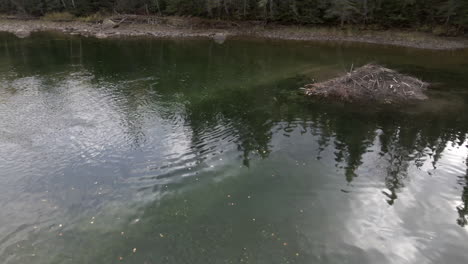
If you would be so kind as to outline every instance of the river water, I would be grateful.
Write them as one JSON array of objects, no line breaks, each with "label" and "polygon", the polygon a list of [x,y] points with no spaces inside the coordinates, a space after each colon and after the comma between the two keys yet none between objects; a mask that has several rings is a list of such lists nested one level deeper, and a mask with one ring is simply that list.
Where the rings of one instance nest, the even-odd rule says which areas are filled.
[{"label": "river water", "polygon": [[[220,45],[208,40],[167,40],[139,39],[101,40],[46,33],[38,33],[21,40],[9,34],[0,35],[0,262],[8,264],[27,263],[140,263],[204,263],[380,263],[468,263],[468,84],[468,51],[429,51],[373,45],[236,39]],[[403,107],[370,105],[356,106],[310,100],[298,94],[298,88],[309,80],[323,80],[369,62],[379,63],[432,83],[427,102]]]}]

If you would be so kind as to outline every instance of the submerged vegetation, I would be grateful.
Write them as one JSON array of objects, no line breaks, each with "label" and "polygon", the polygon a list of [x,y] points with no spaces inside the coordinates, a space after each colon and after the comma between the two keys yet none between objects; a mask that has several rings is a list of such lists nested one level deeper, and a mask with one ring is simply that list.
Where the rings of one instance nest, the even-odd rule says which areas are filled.
[{"label": "submerged vegetation", "polygon": [[[96,13],[106,14],[127,13],[143,15],[174,15],[237,20],[257,20],[265,22],[275,22],[293,24],[336,25],[357,24],[372,28],[405,28],[410,27],[443,35],[452,35],[466,33],[468,26],[468,1],[464,0],[301,0],[161,0],[5,0],[0,2],[0,12],[31,16],[44,16],[53,12],[52,18],[63,16],[68,20],[71,15],[81,17],[99,17]],[[66,12],[61,16],[56,12]]]}]

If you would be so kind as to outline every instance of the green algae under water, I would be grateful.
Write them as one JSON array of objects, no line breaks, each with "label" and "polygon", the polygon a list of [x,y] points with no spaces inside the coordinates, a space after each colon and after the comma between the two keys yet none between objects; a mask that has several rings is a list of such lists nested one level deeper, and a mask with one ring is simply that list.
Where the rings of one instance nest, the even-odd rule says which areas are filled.
[{"label": "green algae under water", "polygon": [[[0,35],[0,262],[8,264],[39,263],[178,263],[266,263],[468,263],[468,175],[466,162],[468,154],[468,51],[430,51],[374,45],[235,39],[220,45],[208,40],[171,40],[137,39],[102,40],[43,33],[21,40],[9,34]],[[308,80],[323,80],[369,62],[379,63],[432,83],[428,101],[405,107],[356,106],[312,101],[297,94],[298,88]]]}]

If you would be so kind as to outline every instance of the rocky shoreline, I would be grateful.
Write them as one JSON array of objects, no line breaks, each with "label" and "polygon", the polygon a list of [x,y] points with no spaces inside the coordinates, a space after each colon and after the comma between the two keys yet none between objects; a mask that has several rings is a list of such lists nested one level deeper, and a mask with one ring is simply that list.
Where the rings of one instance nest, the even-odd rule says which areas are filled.
[{"label": "rocky shoreline", "polygon": [[216,27],[197,24],[191,24],[189,20],[178,24],[155,24],[133,23],[117,25],[110,23],[90,23],[77,21],[63,22],[57,22],[38,20],[20,20],[0,19],[0,32],[10,32],[21,38],[28,37],[32,32],[47,31],[52,31],[75,35],[100,38],[145,37],[168,38],[213,38],[217,42],[222,43],[226,38],[240,36],[284,40],[353,42],[390,45],[423,49],[442,50],[448,50],[468,48],[468,40],[463,38],[449,38],[439,37],[429,34],[415,32],[381,31],[366,31],[352,32],[344,30],[286,26],[277,26],[273,27],[253,25],[243,25]]}]

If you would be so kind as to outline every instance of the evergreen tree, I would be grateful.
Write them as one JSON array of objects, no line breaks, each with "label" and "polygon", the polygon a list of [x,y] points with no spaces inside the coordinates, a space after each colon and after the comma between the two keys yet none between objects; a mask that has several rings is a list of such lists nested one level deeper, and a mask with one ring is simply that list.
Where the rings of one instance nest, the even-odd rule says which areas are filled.
[{"label": "evergreen tree", "polygon": [[275,22],[308,24],[337,23],[342,27],[346,24],[352,23],[359,24],[376,24],[386,27],[411,27],[444,25],[448,27],[455,27],[459,30],[468,30],[468,0],[0,0],[0,12],[27,15],[39,16],[51,12],[59,12],[66,11],[79,16],[102,12],[112,13],[115,11],[121,13],[196,16],[212,18],[227,19],[260,19]]},{"label": "evergreen tree", "polygon": [[353,20],[353,16],[357,13],[358,13],[357,5],[355,1],[356,0],[331,0],[331,3],[329,7],[326,11],[325,16],[327,18],[338,18],[340,23],[340,26],[343,27],[345,23],[350,21]]},{"label": "evergreen tree", "polygon": [[448,0],[444,2],[443,2],[438,9],[439,12],[443,17],[447,26],[453,19],[457,20],[457,18],[458,12],[463,11],[462,6],[462,2],[465,2],[462,0]]}]

